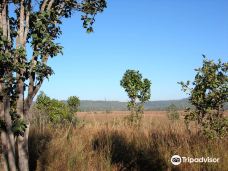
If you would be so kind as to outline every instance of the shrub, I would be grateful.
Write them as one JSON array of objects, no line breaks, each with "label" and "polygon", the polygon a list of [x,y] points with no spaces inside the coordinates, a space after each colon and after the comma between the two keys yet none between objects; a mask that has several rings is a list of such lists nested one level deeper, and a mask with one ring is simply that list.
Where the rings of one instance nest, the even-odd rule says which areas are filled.
[{"label": "shrub", "polygon": [[173,121],[178,120],[180,116],[177,110],[177,107],[173,104],[172,104],[168,106],[167,111],[167,115],[168,119]]},{"label": "shrub", "polygon": [[46,114],[48,117],[48,121],[55,124],[60,123],[64,123],[68,122],[72,123],[76,123],[76,119],[74,115],[71,110],[67,104],[61,101],[59,101],[55,99],[51,99],[50,97],[46,96],[44,92],[41,92],[40,95],[38,95],[35,106],[39,113],[43,113],[42,114],[44,118]]},{"label": "shrub", "polygon": [[71,112],[74,113],[79,111],[80,101],[78,97],[76,96],[70,96],[67,101],[68,106]]},{"label": "shrub", "polygon": [[189,100],[191,104],[196,108],[192,109],[187,109],[187,113],[185,117],[185,120],[187,124],[191,121],[196,121],[201,128],[201,132],[211,138],[220,137],[224,137],[227,133],[227,126],[228,128],[227,119],[223,115],[223,111],[224,111],[223,107],[226,102],[228,102],[228,78],[227,74],[228,68],[228,63],[222,63],[220,59],[217,64],[212,60],[207,60],[204,55],[203,66],[200,68],[196,69],[197,73],[194,82],[192,83],[193,87],[190,87],[190,81],[187,81],[187,83],[180,82],[183,91],[187,92],[190,96]]}]

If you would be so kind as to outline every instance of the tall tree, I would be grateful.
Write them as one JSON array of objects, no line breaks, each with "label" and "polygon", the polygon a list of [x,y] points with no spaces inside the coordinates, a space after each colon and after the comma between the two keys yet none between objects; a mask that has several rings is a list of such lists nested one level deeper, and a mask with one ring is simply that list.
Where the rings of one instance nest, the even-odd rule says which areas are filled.
[{"label": "tall tree", "polygon": [[[103,11],[106,6],[106,0],[1,0],[0,3],[0,86],[0,108],[1,138],[3,154],[3,162],[4,170],[16,170],[25,171],[29,170],[28,161],[28,137],[30,124],[29,121],[29,111],[34,97],[39,90],[45,78],[47,78],[54,73],[51,68],[47,64],[48,59],[53,57],[62,52],[62,46],[55,41],[62,33],[60,27],[64,18],[70,18],[75,11],[80,12],[83,26],[87,31],[88,33],[93,31],[92,25],[94,24],[96,14]],[[28,48],[33,53],[28,53]]]}]

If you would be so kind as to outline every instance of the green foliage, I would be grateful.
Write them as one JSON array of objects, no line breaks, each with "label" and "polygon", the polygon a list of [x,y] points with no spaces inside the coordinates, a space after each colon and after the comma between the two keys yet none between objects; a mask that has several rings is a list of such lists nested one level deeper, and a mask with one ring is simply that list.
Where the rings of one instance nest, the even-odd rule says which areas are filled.
[{"label": "green foliage", "polygon": [[227,136],[228,128],[228,118],[226,117],[218,118],[214,119],[214,117],[211,118],[213,118],[212,120],[208,120],[203,123],[203,133],[208,137],[212,139],[213,139],[219,136],[219,137],[223,137]]},{"label": "green foliage", "polygon": [[73,113],[78,112],[80,104],[80,99],[76,96],[70,96],[67,101],[67,103],[71,112]]},{"label": "green foliage", "polygon": [[224,118],[223,113],[224,109],[223,108],[225,103],[228,102],[228,77],[227,73],[228,69],[228,63],[222,63],[220,59],[217,64],[214,61],[206,59],[204,55],[203,66],[200,68],[196,69],[197,73],[194,82],[192,83],[193,87],[190,87],[190,80],[186,83],[180,82],[183,91],[188,93],[190,96],[189,100],[191,104],[195,107],[193,110],[187,109],[187,113],[185,117],[187,125],[191,121],[196,121],[201,127],[203,132],[210,137],[218,137],[216,136],[222,137],[227,134],[227,120]]},{"label": "green foliage", "polygon": [[46,94],[45,93],[41,91],[39,95],[37,97],[36,104],[35,104],[37,109],[47,111],[50,105],[51,101],[50,97],[46,96]]},{"label": "green foliage", "polygon": [[124,88],[127,93],[130,100],[128,103],[128,108],[131,112],[131,114],[129,118],[130,122],[135,123],[139,123],[142,117],[145,102],[147,102],[150,98],[151,95],[150,90],[151,82],[147,79],[143,79],[141,73],[140,75],[139,71],[131,70],[127,70],[124,75],[121,81],[120,80],[120,85]]},{"label": "green foliage", "polygon": [[68,122],[75,123],[76,121],[76,119],[74,115],[71,111],[67,104],[64,103],[55,99],[52,99],[47,96],[42,92],[38,96],[36,102],[35,107],[43,113],[47,115],[51,123],[57,124],[58,123],[63,123]]},{"label": "green foliage", "polygon": [[18,135],[24,136],[25,128],[26,130],[27,126],[24,120],[19,118],[17,120],[16,118],[13,122],[12,127],[11,129],[16,136],[20,136]]},{"label": "green foliage", "polygon": [[167,116],[169,120],[174,121],[179,120],[180,115],[179,114],[177,110],[177,107],[173,104],[172,104],[168,106],[167,111]]},{"label": "green foliage", "polygon": [[[12,1],[1,1],[0,6],[1,13],[4,9],[6,16],[2,16],[2,21],[6,20],[6,23],[0,22],[0,82],[1,86],[0,95],[0,101],[2,104],[3,98],[10,100],[10,110],[13,114],[11,119],[14,124],[6,123],[11,126],[13,130],[20,130],[19,132],[24,129],[21,119],[25,118],[27,123],[27,117],[22,117],[26,111],[27,114],[33,99],[39,90],[44,80],[47,79],[54,73],[50,66],[47,65],[48,58],[57,56],[58,54],[62,52],[63,47],[56,41],[62,33],[61,29],[62,21],[67,18],[70,18],[74,12],[80,12],[83,26],[88,33],[94,31],[92,27],[95,21],[95,16],[106,8],[106,0],[82,0],[78,1],[74,0],[56,0],[52,1],[48,0],[34,1],[22,1],[14,0]],[[53,121],[61,120],[55,113],[61,113],[58,116],[69,117],[66,106],[62,103],[49,99],[48,103],[54,106],[51,110],[53,113],[49,113]],[[25,102],[25,110],[21,111],[17,109],[17,103],[20,101]],[[45,109],[49,110],[50,107],[46,106],[41,109]],[[18,124],[20,123],[20,129],[18,129]],[[17,114],[20,118],[15,117]],[[31,53],[28,53],[28,48]],[[60,106],[62,109],[59,111]]]}]

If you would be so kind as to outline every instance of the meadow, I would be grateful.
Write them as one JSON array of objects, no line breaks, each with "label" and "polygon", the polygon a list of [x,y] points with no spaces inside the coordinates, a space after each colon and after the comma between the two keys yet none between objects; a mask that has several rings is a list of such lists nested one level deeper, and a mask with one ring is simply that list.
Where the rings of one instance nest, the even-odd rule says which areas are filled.
[{"label": "meadow", "polygon": [[[129,125],[125,117],[129,114],[127,111],[107,111],[105,112],[80,112],[76,114],[81,121],[75,126],[71,125],[62,126],[43,123],[41,119],[35,122],[30,130],[29,139],[30,170],[41,171],[103,171],[119,171],[130,170],[134,171],[169,170],[189,170],[209,170],[224,171],[228,170],[228,139],[210,140],[198,134],[196,125],[191,125],[192,132],[189,133],[184,123],[183,116],[183,112],[180,110],[181,118],[176,121],[169,120],[166,115],[166,111],[145,111],[141,126],[136,127]],[[169,159],[175,154],[188,157],[213,157],[220,158],[218,163],[182,163],[178,166],[174,166]]]}]

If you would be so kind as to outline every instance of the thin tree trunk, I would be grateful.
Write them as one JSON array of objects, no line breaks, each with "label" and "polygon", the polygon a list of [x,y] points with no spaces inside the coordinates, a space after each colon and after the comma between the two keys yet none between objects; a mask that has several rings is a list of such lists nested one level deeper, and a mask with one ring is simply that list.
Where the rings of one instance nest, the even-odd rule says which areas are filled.
[{"label": "thin tree trunk", "polygon": [[[27,128],[25,129],[24,136],[20,136],[20,134],[17,138],[17,148],[18,162],[18,166],[20,171],[29,171],[29,164],[28,145],[28,141],[29,129],[30,125],[28,119],[28,110],[25,110],[24,97],[24,84],[22,80],[18,80],[18,87],[19,97],[17,103],[17,112],[20,116],[22,118],[26,121],[26,124]],[[20,16],[19,18],[20,22],[20,26],[18,30],[19,36],[18,34],[19,38],[17,43],[17,47],[23,47],[24,49],[26,48],[25,46],[28,32],[29,24],[29,14],[30,16],[29,9],[26,13],[25,10],[25,6],[30,7],[31,0],[26,3],[30,3],[25,5],[24,0],[21,0],[20,3]],[[20,106],[19,102],[23,102],[23,106],[21,110]],[[19,75],[22,75],[24,71],[20,71],[21,72],[17,74]]]},{"label": "thin tree trunk", "polygon": [[[2,160],[1,165],[1,170],[5,170],[5,171],[9,170],[8,158],[7,151],[7,139],[6,132],[2,130],[1,131],[1,141],[2,151],[1,162]],[[3,100],[1,96],[0,99],[0,116],[1,120],[4,120],[4,107],[3,103],[2,99]],[[2,86],[0,82],[0,91],[2,94]]]},{"label": "thin tree trunk", "polygon": [[1,164],[2,165],[1,168],[3,170],[8,171],[9,169],[8,157],[7,150],[7,138],[6,133],[5,131],[1,131],[1,143],[2,149]]},{"label": "thin tree trunk", "polygon": [[[7,170],[14,171],[18,170],[16,169],[15,150],[15,144],[14,135],[11,129],[12,123],[12,122],[10,114],[10,99],[7,93],[5,94],[4,94],[2,98],[1,115],[2,118],[5,122],[6,126],[5,130],[1,132],[2,147],[4,155],[4,169]],[[3,31],[3,36],[4,36],[9,39],[10,39],[10,35],[9,37],[10,31],[7,29],[9,29],[8,14],[8,1],[6,0],[4,0],[2,4],[3,6],[2,5],[1,19],[2,19],[0,28],[1,27]],[[1,85],[1,92],[2,94],[4,89],[2,86],[4,85]],[[7,47],[4,51],[8,51]],[[10,73],[6,73],[9,74],[10,77]]]},{"label": "thin tree trunk", "polygon": [[10,108],[10,102],[9,98],[5,98],[7,99],[4,99],[4,116],[6,124],[6,137],[3,132],[2,137],[3,142],[4,140],[6,144],[5,151],[6,149],[5,153],[7,156],[7,161],[9,168],[10,171],[14,171],[18,170],[16,168],[15,151],[15,142],[14,135],[11,129],[12,122],[11,119],[10,112],[9,114]]},{"label": "thin tree trunk", "polygon": [[29,161],[28,144],[28,140],[30,124],[27,124],[27,128],[26,129],[23,137],[21,136],[18,137],[18,163],[20,171],[29,171]]},{"label": "thin tree trunk", "polygon": [[[24,107],[23,108],[22,111],[19,109],[17,109],[21,116],[22,116],[26,123],[27,128],[25,129],[24,136],[20,136],[20,134],[17,138],[17,148],[18,162],[18,166],[20,171],[29,171],[29,160],[28,145],[28,141],[29,131],[30,125],[28,117],[28,112],[30,107],[29,107],[26,105],[26,110],[25,107]],[[24,104],[24,102],[23,102],[23,106],[25,105]]]}]

